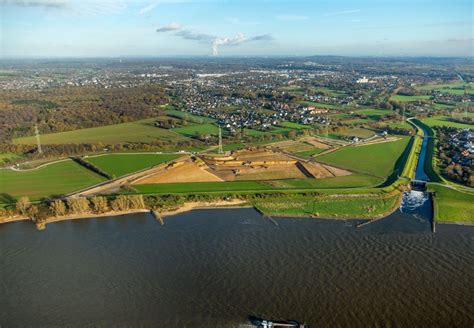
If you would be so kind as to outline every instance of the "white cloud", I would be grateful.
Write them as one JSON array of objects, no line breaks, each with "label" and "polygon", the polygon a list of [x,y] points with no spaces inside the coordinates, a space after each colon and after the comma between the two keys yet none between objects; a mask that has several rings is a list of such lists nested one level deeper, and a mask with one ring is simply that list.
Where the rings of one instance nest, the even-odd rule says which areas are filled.
[{"label": "white cloud", "polygon": [[174,22],[172,22],[168,24],[167,25],[157,29],[156,32],[163,32],[176,31],[182,29],[182,25],[178,23]]}]

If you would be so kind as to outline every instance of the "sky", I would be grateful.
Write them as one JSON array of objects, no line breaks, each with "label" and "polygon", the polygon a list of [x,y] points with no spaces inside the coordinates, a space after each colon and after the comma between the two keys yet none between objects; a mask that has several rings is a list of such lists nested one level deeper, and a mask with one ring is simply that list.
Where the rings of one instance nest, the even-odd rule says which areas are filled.
[{"label": "sky", "polygon": [[297,56],[320,55],[366,56],[473,56],[474,35],[473,30],[474,8],[472,0],[322,0],[83,0],[0,0],[0,58],[34,57],[115,57],[138,56],[162,57],[185,56]]}]

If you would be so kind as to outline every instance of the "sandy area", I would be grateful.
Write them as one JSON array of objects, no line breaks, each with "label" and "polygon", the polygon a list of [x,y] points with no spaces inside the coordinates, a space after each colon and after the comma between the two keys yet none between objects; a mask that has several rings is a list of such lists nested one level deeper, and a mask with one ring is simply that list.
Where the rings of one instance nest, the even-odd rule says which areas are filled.
[{"label": "sandy area", "polygon": [[139,181],[140,184],[168,183],[196,182],[219,182],[224,180],[206,170],[207,166],[200,166],[194,162],[188,161],[179,166],[168,168],[140,180]]}]

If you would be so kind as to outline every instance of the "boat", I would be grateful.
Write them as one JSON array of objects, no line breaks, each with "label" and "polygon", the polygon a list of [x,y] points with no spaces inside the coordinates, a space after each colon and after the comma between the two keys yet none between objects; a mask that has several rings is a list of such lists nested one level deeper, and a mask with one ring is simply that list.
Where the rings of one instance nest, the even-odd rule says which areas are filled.
[{"label": "boat", "polygon": [[260,318],[253,316],[249,316],[249,320],[253,326],[260,328],[309,328],[309,325],[305,324],[302,324],[295,320],[284,320],[278,321]]}]

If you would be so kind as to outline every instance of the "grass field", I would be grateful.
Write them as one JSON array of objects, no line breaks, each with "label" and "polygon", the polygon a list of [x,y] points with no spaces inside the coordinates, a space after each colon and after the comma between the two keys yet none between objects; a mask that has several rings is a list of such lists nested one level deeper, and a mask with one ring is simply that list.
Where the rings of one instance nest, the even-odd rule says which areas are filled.
[{"label": "grass field", "polygon": [[[158,128],[153,125],[154,119],[148,119],[139,121],[93,128],[81,129],[72,131],[48,134],[41,135],[41,142],[44,144],[57,144],[80,143],[98,143],[109,144],[133,142],[147,142],[159,140],[171,140],[175,141],[185,139],[180,135],[169,130]],[[13,140],[13,144],[36,144],[35,136],[18,138]]]},{"label": "grass field", "polygon": [[392,111],[379,109],[366,109],[362,110],[358,110],[353,113],[357,114],[361,114],[365,115],[370,119],[376,121],[377,121],[384,116],[388,115],[392,113]]},{"label": "grass field", "polygon": [[457,82],[442,84],[430,84],[421,86],[416,89],[428,91],[434,91],[456,95],[464,95],[465,90],[467,94],[474,94],[474,83],[463,82],[457,81]]},{"label": "grass field", "polygon": [[360,174],[354,174],[352,175],[335,177],[331,178],[319,179],[287,180],[267,181],[267,183],[275,187],[282,188],[305,189],[315,189],[322,188],[320,189],[331,188],[349,188],[358,187],[373,186],[383,182],[383,179],[371,176]]},{"label": "grass field", "polygon": [[146,194],[160,194],[177,193],[186,194],[196,192],[222,192],[243,191],[264,190],[273,189],[266,184],[253,181],[235,181],[233,182],[212,182],[190,183],[173,183],[161,184],[139,185],[135,185],[133,186],[138,192]]},{"label": "grass field", "polygon": [[428,189],[435,192],[434,198],[435,216],[435,221],[458,222],[467,222],[474,223],[474,193],[463,193],[443,186],[430,184]]},{"label": "grass field", "polygon": [[396,122],[381,122],[379,126],[380,126],[380,129],[383,129],[384,127],[397,128],[401,128],[409,130],[412,130],[413,128],[414,127],[405,121],[402,122],[398,121]]},{"label": "grass field", "polygon": [[452,121],[452,118],[448,116],[433,116],[435,117],[431,117],[423,119],[422,121],[426,124],[431,127],[436,126],[447,126],[457,128],[467,128],[474,129],[474,125],[459,123]]},{"label": "grass field", "polygon": [[425,95],[413,96],[399,95],[395,95],[390,98],[390,99],[395,101],[402,102],[408,102],[419,101],[428,100],[432,97]]},{"label": "grass field", "polygon": [[327,154],[318,157],[318,161],[346,169],[381,177],[388,177],[396,168],[396,163],[406,148],[409,141],[409,137],[404,137],[397,141],[357,147],[353,146],[345,147],[337,151]]},{"label": "grass field", "polygon": [[70,160],[56,163],[31,171],[19,172],[8,170],[0,170],[0,186],[2,187],[0,193],[0,203],[9,203],[13,202],[15,198],[26,196],[33,200],[39,200],[49,196],[65,194],[102,182],[103,178],[91,171]]},{"label": "grass field", "polygon": [[1,165],[7,161],[18,160],[16,159],[21,159],[22,157],[21,155],[8,152],[6,153],[0,153],[0,165]]},{"label": "grass field", "polygon": [[282,197],[270,197],[255,201],[255,205],[259,210],[268,215],[277,216],[305,216],[314,215],[318,217],[329,218],[339,217],[342,218],[373,218],[377,216],[386,214],[397,207],[399,196],[386,197],[360,198],[341,197],[335,198],[314,197],[299,195],[286,195]]},{"label": "grass field", "polygon": [[316,88],[312,91],[314,92],[317,93],[323,93],[328,95],[332,97],[342,97],[347,96],[347,93],[343,91],[339,90],[336,90],[324,87],[319,87],[321,88]]},{"label": "grass field", "polygon": [[119,177],[131,173],[145,169],[169,161],[171,161],[179,157],[179,155],[173,154],[153,154],[109,154],[100,156],[84,158],[89,162],[95,165],[107,173],[115,177]]},{"label": "grass field", "polygon": [[164,112],[169,116],[176,117],[178,118],[187,120],[189,122],[200,124],[207,123],[211,123],[215,122],[215,120],[211,118],[196,115],[172,109],[169,109]]},{"label": "grass field", "polygon": [[324,151],[325,151],[325,149],[317,148],[313,148],[313,149],[305,151],[295,152],[294,154],[298,155],[299,156],[307,158],[311,157],[313,155],[318,154]]},{"label": "grass field", "polygon": [[218,131],[218,126],[215,125],[210,123],[204,123],[206,124],[192,125],[173,129],[173,131],[187,137],[191,137],[196,136],[196,134],[217,136],[219,132]]},{"label": "grass field", "polygon": [[297,130],[307,129],[310,128],[308,125],[298,124],[300,123],[288,122],[283,122],[279,124],[283,127],[284,127]]}]

